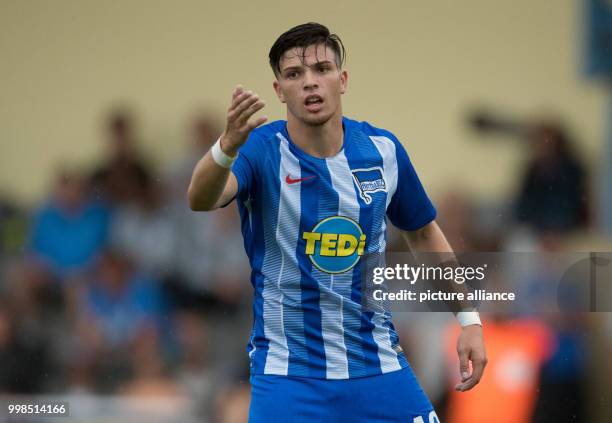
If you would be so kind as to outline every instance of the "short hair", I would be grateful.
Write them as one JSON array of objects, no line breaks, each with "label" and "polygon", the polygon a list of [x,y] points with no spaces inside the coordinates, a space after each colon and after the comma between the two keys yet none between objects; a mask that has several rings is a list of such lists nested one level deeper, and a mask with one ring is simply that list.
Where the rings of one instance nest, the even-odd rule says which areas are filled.
[{"label": "short hair", "polygon": [[280,72],[280,62],[283,54],[289,50],[297,47],[302,49],[302,59],[303,61],[305,51],[308,46],[323,44],[330,47],[335,53],[337,66],[341,68],[344,62],[346,54],[344,46],[338,35],[331,33],[327,27],[321,24],[313,22],[299,25],[292,28],[280,35],[271,48],[269,54],[269,62],[273,71],[277,76]]}]

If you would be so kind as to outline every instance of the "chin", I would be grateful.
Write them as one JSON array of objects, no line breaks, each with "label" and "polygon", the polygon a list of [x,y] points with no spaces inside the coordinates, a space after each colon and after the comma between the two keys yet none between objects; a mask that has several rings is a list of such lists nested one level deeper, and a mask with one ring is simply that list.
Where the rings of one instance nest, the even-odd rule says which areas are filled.
[{"label": "chin", "polygon": [[321,126],[325,124],[329,119],[328,117],[309,117],[305,119],[304,118],[303,122],[308,125],[313,126]]},{"label": "chin", "polygon": [[303,116],[301,120],[306,124],[312,126],[321,126],[328,122],[333,116],[333,114],[319,114],[313,115],[309,114],[304,116]]}]

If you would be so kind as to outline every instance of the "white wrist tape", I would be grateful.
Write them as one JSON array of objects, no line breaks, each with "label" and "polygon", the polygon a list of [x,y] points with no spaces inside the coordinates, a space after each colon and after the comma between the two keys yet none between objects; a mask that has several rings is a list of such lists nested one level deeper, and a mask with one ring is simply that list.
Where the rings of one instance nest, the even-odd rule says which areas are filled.
[{"label": "white wrist tape", "polygon": [[482,326],[481,321],[479,317],[479,313],[475,311],[470,311],[466,312],[458,312],[456,316],[459,323],[461,327],[463,327],[476,324]]},{"label": "white wrist tape", "polygon": [[220,144],[220,137],[211,148],[211,152],[213,160],[220,166],[224,168],[230,168],[238,156],[233,157],[229,156],[222,151]]}]

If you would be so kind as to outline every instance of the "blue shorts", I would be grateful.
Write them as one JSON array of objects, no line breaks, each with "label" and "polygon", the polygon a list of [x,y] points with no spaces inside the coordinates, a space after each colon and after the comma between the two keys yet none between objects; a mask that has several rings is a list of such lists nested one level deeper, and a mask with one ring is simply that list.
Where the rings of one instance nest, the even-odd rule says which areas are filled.
[{"label": "blue shorts", "polygon": [[352,379],[336,380],[269,375],[252,375],[250,379],[252,392],[249,419],[249,423],[299,423],[303,422],[348,423],[358,422],[379,423],[440,423],[429,400],[409,367],[401,370],[380,375]]}]

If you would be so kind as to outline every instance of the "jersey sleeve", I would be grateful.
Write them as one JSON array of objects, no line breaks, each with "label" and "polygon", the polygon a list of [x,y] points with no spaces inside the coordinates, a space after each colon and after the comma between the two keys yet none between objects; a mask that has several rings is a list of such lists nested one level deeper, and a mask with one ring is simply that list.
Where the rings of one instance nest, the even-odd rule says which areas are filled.
[{"label": "jersey sleeve", "polygon": [[255,188],[255,182],[257,179],[258,165],[259,161],[257,152],[258,150],[259,139],[252,132],[245,144],[240,148],[238,156],[231,169],[237,180],[238,185],[237,198],[242,199],[248,198],[252,193]]},{"label": "jersey sleeve", "polygon": [[419,229],[434,220],[436,216],[436,211],[417,175],[407,153],[402,145],[398,140],[394,138],[396,150],[397,169],[398,173],[397,178],[397,188],[387,208],[387,215],[394,226],[402,230],[411,231]]}]

